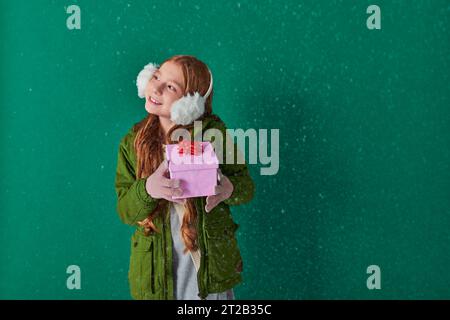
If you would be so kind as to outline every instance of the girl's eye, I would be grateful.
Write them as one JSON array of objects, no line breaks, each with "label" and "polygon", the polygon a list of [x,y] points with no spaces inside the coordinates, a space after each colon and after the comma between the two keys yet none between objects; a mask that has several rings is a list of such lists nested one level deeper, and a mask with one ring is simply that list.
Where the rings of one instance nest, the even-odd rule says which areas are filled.
[{"label": "girl's eye", "polygon": [[176,91],[174,87],[171,85],[168,86],[171,90]]}]

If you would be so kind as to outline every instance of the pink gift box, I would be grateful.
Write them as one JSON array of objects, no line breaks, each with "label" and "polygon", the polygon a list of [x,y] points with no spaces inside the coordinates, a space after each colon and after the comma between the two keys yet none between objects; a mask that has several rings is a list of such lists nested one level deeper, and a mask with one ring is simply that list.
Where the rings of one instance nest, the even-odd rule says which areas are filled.
[{"label": "pink gift box", "polygon": [[172,144],[166,145],[166,158],[168,162],[169,171],[171,179],[179,179],[183,192],[182,196],[178,197],[173,196],[173,199],[182,199],[194,197],[207,196],[215,194],[215,187],[217,184],[217,172],[219,163],[213,147],[210,142],[195,142],[196,147],[187,148],[180,144]]}]

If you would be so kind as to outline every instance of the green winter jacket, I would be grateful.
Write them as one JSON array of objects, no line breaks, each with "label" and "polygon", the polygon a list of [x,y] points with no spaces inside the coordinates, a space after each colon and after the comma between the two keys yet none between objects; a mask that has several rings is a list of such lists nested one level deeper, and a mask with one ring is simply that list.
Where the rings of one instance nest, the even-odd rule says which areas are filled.
[{"label": "green winter jacket", "polygon": [[[157,217],[154,222],[160,233],[153,233],[148,236],[144,235],[143,228],[136,223],[144,219],[156,206],[159,200],[153,198],[145,191],[145,179],[136,179],[135,173],[136,161],[136,156],[133,143],[136,134],[132,127],[121,141],[119,147],[115,184],[117,196],[117,210],[121,220],[126,224],[136,226],[136,230],[131,238],[131,255],[128,275],[131,295],[134,299],[174,299],[173,292],[172,243],[169,212],[163,217]],[[248,202],[252,199],[254,192],[254,184],[249,174],[246,164],[238,164],[235,160],[234,164],[219,164],[222,173],[228,177],[234,186],[233,195],[218,205],[209,213],[205,212],[206,197],[195,197],[198,219],[198,240],[201,257],[200,267],[197,275],[199,291],[199,297],[203,299],[210,293],[223,292],[241,282],[242,260],[236,239],[235,232],[238,226],[233,220],[229,206]],[[225,138],[225,127],[224,123],[211,118],[207,118],[202,121],[203,141],[212,141],[204,137],[205,131],[211,128],[220,130]],[[234,154],[237,155],[237,148],[234,144]],[[200,132],[194,132],[194,136],[198,137]],[[226,150],[224,146],[224,160]]]}]

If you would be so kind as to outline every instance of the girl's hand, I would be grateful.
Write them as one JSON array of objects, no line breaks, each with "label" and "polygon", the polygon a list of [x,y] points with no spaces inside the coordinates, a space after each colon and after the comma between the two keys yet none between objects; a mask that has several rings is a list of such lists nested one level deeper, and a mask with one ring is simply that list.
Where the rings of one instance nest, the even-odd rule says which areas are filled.
[{"label": "girl's hand", "polygon": [[219,184],[216,186],[215,191],[215,195],[209,196],[206,198],[206,202],[205,211],[208,213],[221,202],[227,199],[232,195],[234,188],[232,183],[226,176],[221,173],[220,169],[218,170]]},{"label": "girl's hand", "polygon": [[181,204],[185,203],[185,199],[172,199],[172,196],[181,196],[183,192],[180,186],[180,180],[176,179],[170,179],[166,177],[168,168],[167,161],[168,160],[164,160],[153,174],[148,177],[145,185],[147,193],[153,198],[158,199],[163,198],[169,201],[176,202]]}]

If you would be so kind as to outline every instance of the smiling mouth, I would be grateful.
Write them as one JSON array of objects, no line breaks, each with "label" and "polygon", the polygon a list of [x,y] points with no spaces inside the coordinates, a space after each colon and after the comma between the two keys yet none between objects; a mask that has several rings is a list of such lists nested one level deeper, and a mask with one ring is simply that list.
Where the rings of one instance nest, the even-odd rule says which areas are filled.
[{"label": "smiling mouth", "polygon": [[151,103],[155,104],[156,105],[160,105],[163,103],[160,103],[155,100],[151,97],[149,99]]}]

